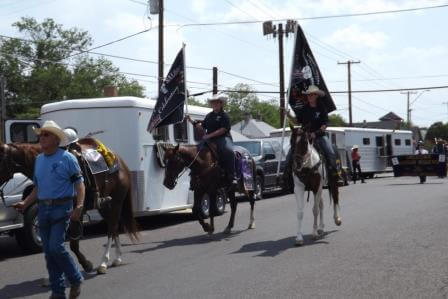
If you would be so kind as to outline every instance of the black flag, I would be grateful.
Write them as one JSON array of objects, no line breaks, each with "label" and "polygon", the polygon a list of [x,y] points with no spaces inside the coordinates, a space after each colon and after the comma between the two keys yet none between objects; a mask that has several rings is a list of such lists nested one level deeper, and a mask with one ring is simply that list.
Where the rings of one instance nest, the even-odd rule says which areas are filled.
[{"label": "black flag", "polygon": [[184,105],[187,95],[185,77],[185,55],[184,48],[183,46],[177,55],[160,89],[158,98],[153,112],[150,119],[147,129],[150,133],[156,128],[167,125],[182,122],[184,118]]},{"label": "black flag", "polygon": [[314,57],[307,41],[301,27],[297,25],[296,30],[294,52],[288,92],[288,102],[293,108],[296,103],[292,96],[302,96],[304,91],[311,85],[315,85],[326,94],[324,97],[320,98],[323,102],[328,112],[329,113],[337,109],[328,90],[320,71],[317,63]]}]

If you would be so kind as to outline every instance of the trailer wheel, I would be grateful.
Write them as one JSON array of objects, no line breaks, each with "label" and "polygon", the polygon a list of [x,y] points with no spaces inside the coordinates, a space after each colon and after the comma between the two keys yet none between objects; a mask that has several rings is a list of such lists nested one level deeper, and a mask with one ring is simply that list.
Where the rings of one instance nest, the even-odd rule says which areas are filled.
[{"label": "trailer wheel", "polygon": [[220,189],[219,189],[216,195],[215,206],[213,207],[215,212],[217,216],[220,216],[224,214],[227,201],[227,195],[225,191],[226,190],[222,188]]},{"label": "trailer wheel", "polygon": [[28,253],[36,253],[42,251],[42,243],[41,238],[39,233],[37,211],[37,204],[34,204],[25,211],[24,218],[24,227],[16,231],[15,234],[16,240],[21,248]]}]

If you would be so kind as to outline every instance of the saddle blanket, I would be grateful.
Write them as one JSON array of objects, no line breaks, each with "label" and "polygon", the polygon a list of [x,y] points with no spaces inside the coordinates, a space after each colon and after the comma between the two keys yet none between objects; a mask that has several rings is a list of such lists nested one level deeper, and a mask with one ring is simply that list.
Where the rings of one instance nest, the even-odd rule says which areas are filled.
[{"label": "saddle blanket", "polygon": [[96,150],[92,149],[88,149],[84,151],[83,150],[82,155],[83,157],[87,163],[92,174],[96,174],[100,173],[107,172],[111,174],[119,170],[119,168],[118,159],[115,159],[115,160],[111,166],[109,167],[101,153]]},{"label": "saddle blanket", "polygon": [[244,187],[246,191],[251,191],[255,190],[255,181],[253,175],[252,169],[253,169],[252,161],[250,158],[250,153],[245,150],[239,148],[234,150],[235,154],[235,171],[239,179],[242,178]]}]

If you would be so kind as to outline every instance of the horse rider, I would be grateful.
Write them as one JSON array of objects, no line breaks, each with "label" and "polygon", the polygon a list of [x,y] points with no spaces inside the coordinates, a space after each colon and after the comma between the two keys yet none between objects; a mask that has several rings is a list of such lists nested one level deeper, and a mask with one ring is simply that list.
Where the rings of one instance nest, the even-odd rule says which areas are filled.
[{"label": "horse rider", "polygon": [[[33,129],[39,137],[39,141],[42,151],[36,158],[33,182],[34,187],[31,193],[22,201],[13,206],[22,213],[29,206],[37,201],[38,205],[38,217],[39,229],[46,261],[52,293],[50,298],[66,298],[64,276],[69,280],[71,286],[69,298],[76,298],[80,295],[83,278],[79,268],[65,248],[64,243],[67,229],[70,220],[79,221],[83,208],[85,189],[81,172],[77,159],[67,151],[59,148],[60,144],[65,144],[66,136],[61,128],[54,121],[46,120],[42,127]],[[72,204],[76,196],[76,205]]]},{"label": "horse rider", "polygon": [[353,175],[353,181],[355,185],[358,175],[361,180],[361,183],[365,183],[364,177],[361,170],[360,163],[361,156],[359,153],[359,149],[358,145],[353,145],[351,155],[352,159]]},{"label": "horse rider", "polygon": [[[296,116],[295,120],[288,116],[289,119],[296,122],[309,130],[311,139],[316,147],[323,155],[325,159],[325,163],[329,174],[329,178],[336,182],[340,179],[336,160],[337,158],[335,151],[325,133],[328,123],[328,112],[324,105],[318,101],[319,97],[322,97],[326,94],[316,86],[311,84],[303,94],[307,98],[302,98],[298,93],[298,91],[293,89],[292,91],[295,96],[295,103],[289,103],[294,111]],[[291,177],[292,169],[291,156],[292,158],[292,149],[289,150],[286,160],[287,166],[284,175],[284,180],[289,177]],[[286,180],[290,181],[290,178]]]},{"label": "horse rider", "polygon": [[206,142],[214,143],[217,147],[220,164],[225,170],[228,182],[232,185],[237,185],[237,180],[235,176],[235,155],[233,149],[233,140],[230,133],[231,125],[229,116],[223,109],[224,104],[226,103],[228,98],[222,95],[215,95],[207,100],[212,109],[212,112],[208,113],[203,121],[193,121],[188,114],[186,118],[192,123],[195,128],[203,128],[206,134],[202,138],[200,146],[204,146]]},{"label": "horse rider", "polygon": [[[421,155],[428,154],[428,152],[424,147],[424,142],[421,140],[420,140],[417,145],[415,153],[417,155]],[[421,185],[422,184],[426,182],[426,176],[422,175],[419,176],[420,180]]]}]

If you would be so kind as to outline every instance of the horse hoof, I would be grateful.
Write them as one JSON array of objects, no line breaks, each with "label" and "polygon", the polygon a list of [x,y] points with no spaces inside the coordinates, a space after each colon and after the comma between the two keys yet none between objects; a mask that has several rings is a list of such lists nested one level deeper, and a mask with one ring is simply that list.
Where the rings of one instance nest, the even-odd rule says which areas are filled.
[{"label": "horse hoof", "polygon": [[318,229],[317,232],[318,236],[322,236],[324,234],[324,230],[322,229]]},{"label": "horse hoof", "polygon": [[93,271],[93,264],[89,261],[87,261],[84,265],[83,263],[83,268],[86,273],[89,273]]},{"label": "horse hoof", "polygon": [[302,239],[296,239],[295,242],[295,246],[302,246],[304,244],[304,240]]},{"label": "horse hoof", "polygon": [[223,233],[228,235],[229,234],[231,233],[231,229],[230,228],[226,228]]},{"label": "horse hoof", "polygon": [[107,270],[107,268],[103,266],[99,266],[101,267],[98,267],[97,272],[97,274],[106,274]]},{"label": "horse hoof", "polygon": [[255,229],[256,225],[255,227],[255,223],[251,223],[250,225],[249,223],[248,229]]},{"label": "horse hoof", "polygon": [[211,231],[211,227],[208,223],[204,223],[202,226],[204,231],[205,232],[209,233]]},{"label": "horse hoof", "polygon": [[116,267],[122,264],[122,261],[120,260],[114,260],[111,266],[114,267]]},{"label": "horse hoof", "polygon": [[338,227],[339,226],[342,224],[342,219],[339,217],[335,219],[335,223]]}]

